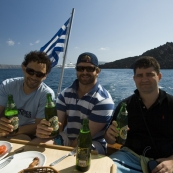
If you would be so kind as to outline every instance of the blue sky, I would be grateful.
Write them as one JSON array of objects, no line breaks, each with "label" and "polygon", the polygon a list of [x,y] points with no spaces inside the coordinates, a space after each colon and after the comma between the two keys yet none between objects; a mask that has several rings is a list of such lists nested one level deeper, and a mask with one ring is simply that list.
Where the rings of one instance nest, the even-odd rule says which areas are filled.
[{"label": "blue sky", "polygon": [[[96,54],[100,62],[101,61],[110,62],[127,57],[139,55],[148,50],[155,48],[168,42],[173,42],[173,16],[172,14],[173,0],[93,0],[24,0],[0,0],[0,64],[10,64],[19,65],[23,60],[24,55],[33,50],[39,50],[43,45],[47,43],[60,28],[70,16],[73,8],[75,8],[73,23],[69,43],[66,63],[70,62],[75,63],[79,54],[87,51]],[[62,57],[60,57],[59,64],[62,64]]]}]

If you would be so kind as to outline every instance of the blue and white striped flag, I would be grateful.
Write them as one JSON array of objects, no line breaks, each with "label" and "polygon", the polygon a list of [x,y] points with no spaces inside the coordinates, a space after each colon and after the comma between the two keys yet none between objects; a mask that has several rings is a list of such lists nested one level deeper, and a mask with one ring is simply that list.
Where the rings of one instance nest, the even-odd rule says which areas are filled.
[{"label": "blue and white striped flag", "polygon": [[49,42],[42,47],[41,47],[40,51],[43,52],[44,52],[49,56],[51,61],[52,61],[52,67],[53,67],[58,64],[59,56],[60,52],[63,52],[64,51],[66,36],[67,38],[67,28],[70,26],[68,26],[70,19],[70,17],[65,23],[54,36]]}]

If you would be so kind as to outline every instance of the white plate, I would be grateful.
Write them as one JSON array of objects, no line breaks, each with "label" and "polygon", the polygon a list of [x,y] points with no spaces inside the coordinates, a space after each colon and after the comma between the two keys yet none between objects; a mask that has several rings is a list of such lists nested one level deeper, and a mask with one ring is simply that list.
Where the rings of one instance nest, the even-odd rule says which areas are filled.
[{"label": "white plate", "polygon": [[3,145],[5,145],[7,147],[7,151],[2,155],[0,155],[0,160],[1,160],[10,153],[10,152],[12,148],[12,144],[6,141],[0,141],[0,146]]},{"label": "white plate", "polygon": [[[0,172],[5,173],[11,173],[9,172],[17,173],[24,169],[28,168],[29,164],[32,163],[33,159],[36,157],[40,158],[39,159],[39,163],[38,166],[44,166],[44,165],[46,161],[46,156],[40,152],[34,151],[29,151],[20,153],[14,155],[14,157],[9,164],[4,167],[5,168],[0,169]],[[0,161],[0,164],[5,161],[8,157]]]}]

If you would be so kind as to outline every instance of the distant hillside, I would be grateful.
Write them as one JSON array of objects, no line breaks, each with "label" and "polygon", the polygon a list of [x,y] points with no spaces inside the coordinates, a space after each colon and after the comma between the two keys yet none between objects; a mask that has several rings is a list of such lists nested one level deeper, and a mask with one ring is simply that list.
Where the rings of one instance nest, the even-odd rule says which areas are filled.
[{"label": "distant hillside", "polygon": [[106,63],[108,62],[102,61],[98,61],[98,64],[101,65]]},{"label": "distant hillside", "polygon": [[[142,54],[143,55],[138,56],[130,57],[118,60],[112,62],[106,63],[102,61],[99,61],[99,67],[103,69],[105,68],[116,69],[122,69],[127,68],[129,69],[133,67],[133,64],[137,58],[138,59],[141,56],[152,56],[157,59],[158,62],[160,63],[161,69],[173,69],[173,43],[171,42],[167,42],[167,43],[158,47],[147,51]],[[17,68],[21,68],[21,65],[6,65],[0,64],[0,69]]]},{"label": "distant hillside", "polygon": [[21,65],[8,65],[0,64],[0,69],[17,69],[21,68]]},{"label": "distant hillside", "polygon": [[[21,65],[10,65],[0,64],[0,69],[17,69],[21,68]],[[107,62],[99,61],[99,63],[98,61],[99,65],[104,64]],[[53,68],[58,68],[56,66]]]},{"label": "distant hillside", "polygon": [[138,59],[141,56],[152,56],[157,59],[157,60],[160,64],[161,69],[173,69],[173,43],[171,42],[167,42],[167,43],[158,47],[147,51],[142,54],[143,55],[138,56],[130,57],[119,60],[117,60],[113,62],[106,63],[102,65],[99,65],[99,67],[103,69],[106,68],[117,69],[121,69],[128,68],[128,69],[133,67],[133,64],[137,58]]}]

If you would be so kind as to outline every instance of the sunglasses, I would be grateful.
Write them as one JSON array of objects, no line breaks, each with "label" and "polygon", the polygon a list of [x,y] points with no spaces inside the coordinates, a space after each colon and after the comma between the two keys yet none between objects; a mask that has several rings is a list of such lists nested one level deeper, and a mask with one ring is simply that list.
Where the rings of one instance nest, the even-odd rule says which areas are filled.
[{"label": "sunglasses", "polygon": [[35,73],[36,77],[41,78],[45,77],[46,75],[46,73],[38,72],[40,71],[35,71],[34,69],[26,67],[26,71],[29,75],[33,76]]},{"label": "sunglasses", "polygon": [[97,67],[93,66],[95,67],[91,66],[76,66],[76,70],[79,72],[82,72],[86,69],[87,72],[94,72],[95,71]]}]

